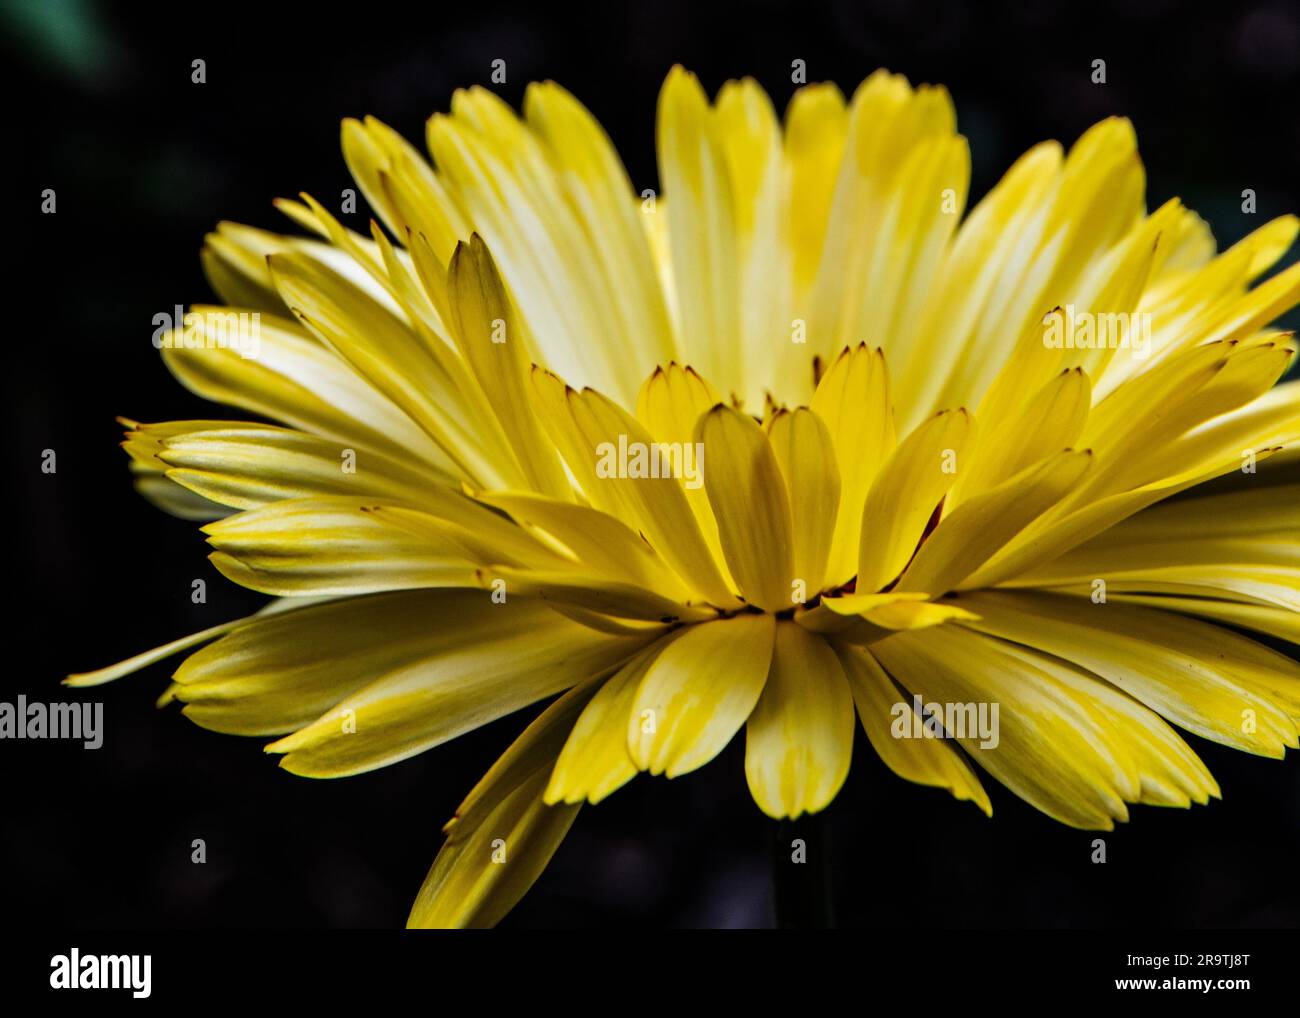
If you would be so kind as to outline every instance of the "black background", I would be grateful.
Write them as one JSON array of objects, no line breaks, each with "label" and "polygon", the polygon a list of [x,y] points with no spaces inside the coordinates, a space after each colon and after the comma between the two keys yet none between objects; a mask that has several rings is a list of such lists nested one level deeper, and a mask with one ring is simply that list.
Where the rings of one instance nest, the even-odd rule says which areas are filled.
[{"label": "black background", "polygon": [[[426,115],[447,107],[454,88],[488,82],[492,59],[506,59],[510,83],[495,88],[517,106],[527,80],[554,77],[590,106],[614,137],[638,189],[654,185],[653,112],[658,86],[674,61],[696,70],[712,93],[727,77],[754,75],[784,108],[793,58],[806,59],[810,80],[834,80],[848,93],[877,65],[949,86],[974,153],[973,199],[1021,152],[1044,137],[1070,141],[1096,119],[1118,112],[1134,118],[1148,171],[1150,207],[1177,193],[1209,219],[1223,245],[1281,212],[1300,211],[1300,10],[1277,3],[882,3],[710,5],[699,2],[605,3],[584,8],[408,5],[112,4],[64,0],[0,4],[7,85],[6,162],[16,173],[3,331],[7,532],[7,640],[0,699],[103,699],[106,743],[95,753],[64,743],[0,742],[0,872],[8,927],[399,926],[440,842],[439,825],[527,719],[514,716],[419,757],[372,774],[325,783],[289,776],[251,740],[209,733],[152,704],[170,672],[166,663],[99,690],[65,691],[57,680],[250,610],[260,600],[216,576],[195,526],[158,513],[131,491],[114,415],[150,421],[236,414],[207,405],[172,381],[150,343],[154,313],[211,297],[197,262],[202,235],[220,218],[291,231],[269,202],[306,189],[329,204],[349,182],[338,148],[339,119],[371,113],[418,141]],[[1100,836],[1054,824],[987,779],[996,817],[893,777],[859,736],[852,774],[809,850],[831,853],[836,913],[844,926],[917,927],[1300,926],[1300,762],[1256,759],[1188,737],[1220,780],[1225,801],[1187,811],[1137,807],[1128,827]],[[749,799],[739,742],[706,769],[673,782],[641,777],[601,806],[585,809],[552,865],[505,924],[518,927],[770,925],[772,826]],[[40,191],[57,189],[58,214],[40,215]],[[208,604],[190,604],[190,583],[209,579]],[[1258,215],[1240,213],[1242,189],[1258,192]],[[207,840],[208,863],[190,863],[191,839]],[[1107,865],[1090,863],[1095,836],[1108,841]],[[190,83],[192,59],[207,61],[207,83]],[[58,474],[40,472],[45,448],[57,450]],[[1092,60],[1106,60],[1108,83],[1091,83]]]}]

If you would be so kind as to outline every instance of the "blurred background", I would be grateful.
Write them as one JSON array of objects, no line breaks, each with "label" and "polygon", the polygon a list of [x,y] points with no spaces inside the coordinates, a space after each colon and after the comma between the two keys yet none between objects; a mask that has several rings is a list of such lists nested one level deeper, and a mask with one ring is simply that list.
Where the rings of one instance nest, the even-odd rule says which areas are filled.
[{"label": "blurred background", "polygon": [[[1300,211],[1300,12],[1294,4],[1105,0],[1083,5],[920,2],[750,3],[725,11],[691,0],[581,5],[459,3],[416,16],[409,5],[111,4],[85,0],[0,0],[0,63],[8,75],[7,147],[21,232],[10,252],[4,405],[7,413],[8,631],[0,700],[103,699],[107,734],[100,751],[58,742],[0,742],[0,864],[10,925],[65,927],[399,926],[441,841],[439,826],[534,711],[511,718],[377,773],[326,783],[289,776],[252,740],[212,734],[153,704],[174,665],[162,664],[98,691],[65,691],[58,680],[251,610],[261,599],[220,579],[194,526],[158,513],[131,490],[115,414],[147,421],[226,415],[175,384],[150,342],[154,313],[211,297],[197,260],[203,235],[220,218],[291,231],[269,202],[305,190],[328,200],[350,184],[337,144],[340,118],[373,113],[415,141],[458,86],[487,84],[517,106],[528,80],[554,78],[587,103],[613,136],[637,188],[656,186],[652,123],[658,86],[675,61],[696,71],[712,93],[729,77],[753,75],[785,107],[792,59],[806,60],[809,80],[835,80],[847,94],[878,65],[950,88],[973,151],[973,203],[1029,145],[1049,137],[1067,142],[1110,113],[1134,119],[1148,171],[1150,207],[1176,194],[1208,219],[1223,247],[1279,213]],[[1300,926],[1300,759],[1257,760],[1187,736],[1219,779],[1225,800],[1187,812],[1135,807],[1131,824],[1106,836],[1107,864],[1091,863],[1093,834],[1059,827],[989,780],[996,817],[892,776],[860,735],[851,776],[808,847],[828,862],[841,926],[916,927]],[[641,777],[601,806],[585,809],[543,878],[504,924],[511,927],[761,926],[773,923],[772,827],[748,798],[739,741],[711,766],[674,782]],[[208,579],[208,604],[190,603],[193,579]],[[490,85],[491,62],[505,59],[509,83]],[[57,450],[57,474],[40,472],[41,450]],[[207,864],[190,863],[192,839],[207,841]],[[57,214],[40,214],[43,189],[56,189]],[[207,83],[191,84],[191,60],[206,60]],[[1257,214],[1241,213],[1244,188],[1257,192]],[[1106,85],[1091,82],[1095,59],[1106,60]],[[367,210],[343,219],[364,230]]]}]

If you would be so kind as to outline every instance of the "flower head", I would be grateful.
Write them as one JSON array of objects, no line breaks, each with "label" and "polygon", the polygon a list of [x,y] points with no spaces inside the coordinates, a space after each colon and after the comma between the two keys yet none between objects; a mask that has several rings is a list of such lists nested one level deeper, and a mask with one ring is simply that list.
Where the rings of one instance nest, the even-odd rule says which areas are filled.
[{"label": "flower head", "polygon": [[[165,695],[205,728],[264,737],[292,773],[336,778],[391,764],[533,704],[550,701],[462,803],[410,917],[418,925],[492,924],[532,885],[584,802],[599,802],[642,771],[675,777],[705,765],[744,729],[746,779],[759,809],[778,818],[824,809],[845,781],[857,724],[893,772],[991,810],[977,767],[1050,816],[1078,828],[1109,829],[1135,803],[1186,806],[1219,795],[1215,781],[1174,728],[1275,758],[1298,743],[1300,666],[1239,630],[1300,641],[1295,505],[1300,382],[1275,386],[1296,355],[1291,337],[1268,326],[1300,299],[1300,265],[1253,285],[1293,241],[1298,221],[1278,218],[1220,254],[1204,221],[1172,199],[1149,214],[1132,125],[1106,119],[1071,146],[1037,145],[964,217],[970,158],[947,92],[877,71],[847,101],[829,84],[799,89],[781,121],[754,81],[729,82],[712,103],[692,75],[675,68],[660,94],[657,131],[661,192],[635,192],[608,138],[583,106],[553,82],[530,86],[521,117],[485,89],[462,91],[428,125],[429,159],[375,119],[343,123],[343,156],[379,222],[357,234],[311,197],[277,203],[312,239],[224,223],[208,237],[203,265],[228,308],[199,308],[161,344],[168,367],[195,393],[273,421],[130,422],[125,445],[142,492],[174,514],[205,520],[214,565],[230,580],[278,598],[264,610],[71,682],[91,685],[192,647]],[[256,329],[255,344],[221,341],[234,317]]]}]

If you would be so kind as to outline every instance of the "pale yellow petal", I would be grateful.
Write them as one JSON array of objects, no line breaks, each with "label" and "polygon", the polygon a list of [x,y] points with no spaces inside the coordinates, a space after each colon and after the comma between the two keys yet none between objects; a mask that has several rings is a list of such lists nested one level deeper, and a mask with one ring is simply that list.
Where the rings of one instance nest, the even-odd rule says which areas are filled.
[{"label": "pale yellow petal", "polygon": [[[340,777],[372,770],[410,757],[546,697],[614,671],[649,642],[649,637],[616,637],[600,633],[563,618],[535,599],[512,599],[495,604],[487,593],[472,598],[459,591],[447,593],[429,623],[437,632],[438,647],[424,659],[394,669],[342,700],[312,723],[267,747],[267,751],[284,755],[280,765],[295,774],[313,777]],[[539,798],[546,781],[536,790]]]},{"label": "pale yellow petal", "polygon": [[666,201],[666,214],[678,316],[677,327],[683,354],[709,378],[732,377],[740,360],[740,283],[733,193],[715,114],[697,78],[678,66],[671,69],[659,97],[656,134],[660,177]]},{"label": "pale yellow petal", "polygon": [[1297,696],[1297,665],[1225,630],[1174,615],[1119,603],[1094,604],[1089,600],[1046,594],[979,592],[960,599],[980,618],[961,625],[1039,649],[1080,665],[1111,682],[1179,726],[1211,740],[1262,755],[1281,757],[1286,746],[1297,746],[1296,726],[1291,715]]}]

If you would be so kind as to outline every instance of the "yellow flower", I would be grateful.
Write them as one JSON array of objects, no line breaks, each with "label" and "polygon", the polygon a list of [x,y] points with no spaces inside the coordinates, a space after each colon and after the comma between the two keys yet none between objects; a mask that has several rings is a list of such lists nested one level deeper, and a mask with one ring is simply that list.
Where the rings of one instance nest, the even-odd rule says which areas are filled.
[{"label": "yellow flower", "polygon": [[1132,803],[1184,806],[1219,795],[1215,780],[1171,726],[1266,757],[1298,745],[1300,666],[1237,630],[1300,642],[1296,501],[1300,382],[1275,386],[1296,353],[1290,337],[1267,326],[1300,299],[1300,264],[1252,286],[1293,242],[1298,220],[1284,216],[1220,254],[1205,223],[1174,199],[1148,215],[1134,131],[1122,118],[1096,124],[1066,152],[1053,141],[1030,149],[963,219],[970,160],[947,91],[876,72],[846,101],[831,84],[799,89],[781,122],[754,81],[729,82],[711,104],[694,76],[674,68],[660,94],[657,133],[661,194],[634,191],[605,133],[578,101],[552,82],[529,87],[522,117],[482,88],[460,92],[427,126],[431,161],[377,120],[343,123],[343,156],[380,223],[358,235],[311,197],[277,203],[313,240],[221,223],[202,252],[210,282],[230,308],[198,308],[159,340],[169,369],[196,394],[280,422],[196,421],[129,425],[126,444],[141,491],[174,514],[201,520],[223,575],[278,598],[264,610],[69,682],[101,683],[192,647],[163,697],[207,729],[278,738],[267,747],[294,774],[335,778],[387,765],[558,694],[463,801],[409,918],[413,925],[487,925],[499,920],[537,878],[583,803],[600,801],[641,771],[676,777],[708,763],[744,727],[746,779],[758,807],[775,818],[824,809],[845,781],[857,721],[891,770],[992,811],[976,765],[1046,814],[1077,828],[1110,829]]}]

